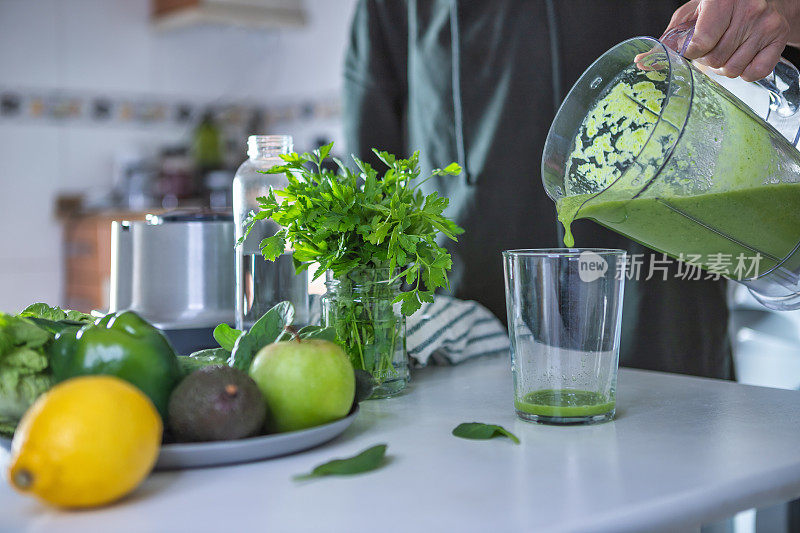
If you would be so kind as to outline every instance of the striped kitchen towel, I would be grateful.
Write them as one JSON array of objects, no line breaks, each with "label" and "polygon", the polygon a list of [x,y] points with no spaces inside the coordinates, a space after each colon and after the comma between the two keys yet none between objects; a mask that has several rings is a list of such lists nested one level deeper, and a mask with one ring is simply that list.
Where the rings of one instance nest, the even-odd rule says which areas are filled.
[{"label": "striped kitchen towel", "polygon": [[486,308],[477,302],[461,300],[446,296],[436,295],[433,303],[423,303],[422,308],[406,320],[407,349],[409,356],[422,366],[429,364],[455,364],[480,356],[509,352],[510,346],[507,331],[501,322]]},{"label": "striped kitchen towel", "polygon": [[[421,309],[406,319],[406,343],[408,354],[418,366],[425,366],[429,364],[452,365],[477,357],[491,354],[508,353],[510,346],[507,331],[499,319],[494,316],[487,308],[475,301],[467,301],[441,295],[436,295],[433,303],[423,303]],[[312,297],[311,306],[311,323],[319,323],[319,297]]]}]

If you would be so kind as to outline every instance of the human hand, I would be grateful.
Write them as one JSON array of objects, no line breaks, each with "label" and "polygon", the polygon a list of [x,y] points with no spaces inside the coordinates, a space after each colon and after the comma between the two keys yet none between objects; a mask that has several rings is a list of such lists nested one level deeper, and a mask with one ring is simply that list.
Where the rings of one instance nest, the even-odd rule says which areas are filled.
[{"label": "human hand", "polygon": [[780,3],[766,0],[691,0],[676,10],[668,26],[667,31],[687,21],[696,20],[694,34],[684,54],[687,59],[697,59],[702,63],[719,70],[721,74],[732,78],[740,76],[747,81],[755,81],[771,74],[789,38],[789,24]]}]

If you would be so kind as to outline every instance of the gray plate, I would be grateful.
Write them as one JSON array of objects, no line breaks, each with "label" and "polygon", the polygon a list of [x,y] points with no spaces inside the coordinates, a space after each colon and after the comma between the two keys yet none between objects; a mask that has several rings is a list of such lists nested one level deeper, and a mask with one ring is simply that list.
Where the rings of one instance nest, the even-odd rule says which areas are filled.
[{"label": "gray plate", "polygon": [[[156,470],[183,469],[241,463],[255,461],[294,453],[314,447],[329,441],[344,432],[354,421],[359,411],[357,405],[347,417],[330,423],[303,430],[236,440],[199,443],[179,443],[163,445],[155,467]],[[9,449],[11,441],[0,437],[0,446]]]}]

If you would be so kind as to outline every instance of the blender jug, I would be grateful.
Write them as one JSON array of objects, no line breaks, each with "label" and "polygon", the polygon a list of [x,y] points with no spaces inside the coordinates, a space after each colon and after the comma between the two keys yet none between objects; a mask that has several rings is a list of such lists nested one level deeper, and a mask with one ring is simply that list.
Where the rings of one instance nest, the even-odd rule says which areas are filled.
[{"label": "blender jug", "polygon": [[[731,93],[694,67],[691,63],[655,39],[641,37],[622,42],[604,54],[586,70],[564,100],[549,131],[543,155],[542,177],[547,194],[554,200],[570,241],[569,223],[576,218],[588,218],[649,247],[683,261],[685,267],[725,276],[746,285],[757,299],[768,308],[781,310],[800,309],[800,152],[775,129]],[[770,106],[785,135],[797,135],[798,118],[775,102]]]}]

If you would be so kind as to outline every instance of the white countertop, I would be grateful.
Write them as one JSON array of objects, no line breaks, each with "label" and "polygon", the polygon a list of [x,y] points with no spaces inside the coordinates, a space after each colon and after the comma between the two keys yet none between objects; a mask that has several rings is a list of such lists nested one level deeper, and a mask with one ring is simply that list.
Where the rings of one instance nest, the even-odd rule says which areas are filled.
[{"label": "white countertop", "polygon": [[[245,465],[153,474],[134,495],[108,508],[82,512],[58,512],[13,492],[7,484],[0,485],[0,530],[61,531],[279,531],[655,531],[695,527],[748,508],[800,497],[800,393],[662,373],[627,370],[620,371],[617,420],[596,426],[564,427],[534,425],[517,419],[513,409],[511,379],[507,358],[492,358],[452,368],[432,368],[416,372],[409,392],[395,399],[364,402],[357,422],[333,442],[300,454]],[[350,455],[378,443],[388,443],[389,464],[377,471],[352,477],[296,482],[290,478],[330,459]],[[518,435],[523,443],[515,445],[506,439],[472,441],[455,438],[449,433],[459,423],[468,421],[499,423]],[[5,471],[6,454],[0,460]]]}]

